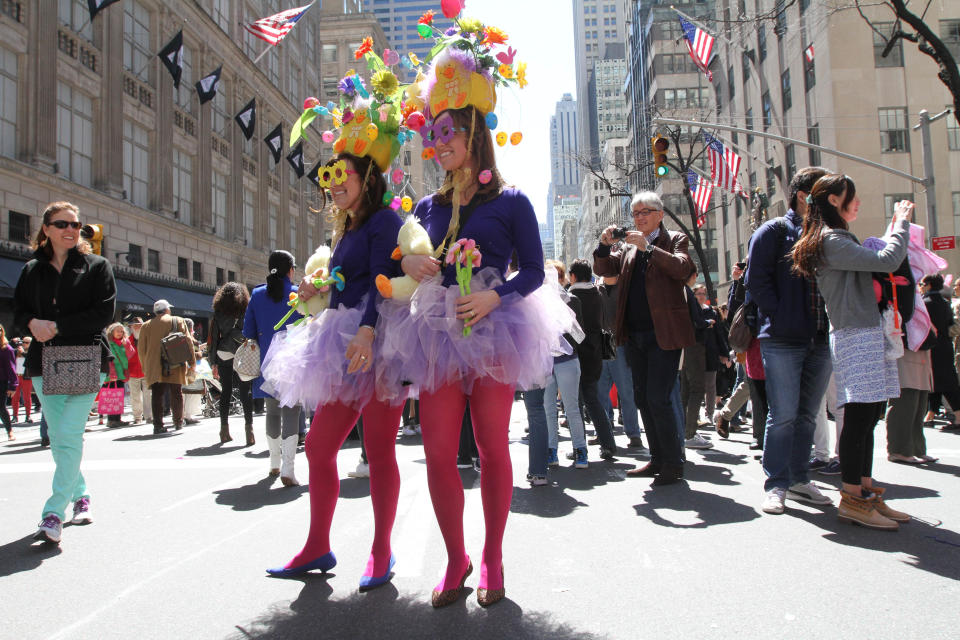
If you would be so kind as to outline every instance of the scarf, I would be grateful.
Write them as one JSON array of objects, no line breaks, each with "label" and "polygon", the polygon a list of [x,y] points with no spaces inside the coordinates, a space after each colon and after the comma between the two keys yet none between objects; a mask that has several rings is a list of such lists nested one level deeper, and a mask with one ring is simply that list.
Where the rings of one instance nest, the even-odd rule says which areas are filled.
[{"label": "scarf", "polygon": [[123,380],[127,379],[128,361],[126,354],[126,345],[123,343],[117,343],[112,337],[108,341],[111,353],[114,357],[114,365],[117,375],[117,380]]}]

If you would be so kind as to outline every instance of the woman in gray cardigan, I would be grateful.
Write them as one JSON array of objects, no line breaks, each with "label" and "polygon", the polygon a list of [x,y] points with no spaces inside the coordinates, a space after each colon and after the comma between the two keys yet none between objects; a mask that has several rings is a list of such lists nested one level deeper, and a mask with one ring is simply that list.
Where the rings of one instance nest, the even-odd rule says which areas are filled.
[{"label": "woman in gray cardigan", "polygon": [[873,286],[872,272],[892,272],[898,268],[906,256],[913,202],[903,201],[896,203],[891,236],[878,252],[863,246],[847,226],[856,219],[860,203],[853,181],[846,175],[828,174],[818,180],[811,191],[802,234],[792,251],[795,270],[808,277],[816,276],[830,322],[830,350],[837,390],[837,406],[844,406],[844,425],[839,444],[842,484],[841,501],[838,514],[841,520],[874,528],[894,530],[911,516],[892,509],[883,502],[883,489],[874,485],[872,475],[874,428],[882,414],[887,399],[900,396],[896,361],[885,357],[885,338]]}]

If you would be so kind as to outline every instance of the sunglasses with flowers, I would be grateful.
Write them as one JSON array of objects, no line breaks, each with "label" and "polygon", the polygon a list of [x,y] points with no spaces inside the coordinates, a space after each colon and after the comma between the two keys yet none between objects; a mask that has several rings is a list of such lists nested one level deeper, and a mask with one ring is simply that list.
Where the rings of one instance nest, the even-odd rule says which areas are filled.
[{"label": "sunglasses with flowers", "polygon": [[427,122],[420,130],[423,146],[428,148],[435,147],[438,142],[444,144],[449,143],[455,134],[459,132],[466,132],[466,128],[461,128],[455,127],[453,117],[448,113],[446,113],[431,122]]},{"label": "sunglasses with flowers", "polygon": [[79,230],[83,224],[78,221],[54,220],[47,224],[50,226],[52,226],[58,229],[63,230],[69,227],[75,230]]}]

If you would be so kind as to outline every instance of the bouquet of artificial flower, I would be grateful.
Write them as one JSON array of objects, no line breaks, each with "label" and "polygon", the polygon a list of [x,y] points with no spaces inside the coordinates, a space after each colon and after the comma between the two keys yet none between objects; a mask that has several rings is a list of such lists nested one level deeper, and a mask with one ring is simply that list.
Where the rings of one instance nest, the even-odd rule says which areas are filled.
[{"label": "bouquet of artificial flower", "polygon": [[[480,251],[476,248],[476,242],[471,239],[460,239],[450,246],[446,255],[445,263],[455,265],[456,271],[456,277],[462,297],[471,294],[470,285],[473,267],[480,267],[482,258]],[[463,326],[463,336],[468,337],[471,333],[471,327]]]}]

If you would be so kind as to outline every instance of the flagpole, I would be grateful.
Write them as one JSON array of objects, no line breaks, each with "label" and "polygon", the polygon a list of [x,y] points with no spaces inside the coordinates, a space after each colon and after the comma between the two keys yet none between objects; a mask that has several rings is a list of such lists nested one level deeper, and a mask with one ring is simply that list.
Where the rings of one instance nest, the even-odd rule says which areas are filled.
[{"label": "flagpole", "polygon": [[268,46],[258,57],[253,60],[253,64],[256,65],[272,48],[276,45],[268,45]]}]

